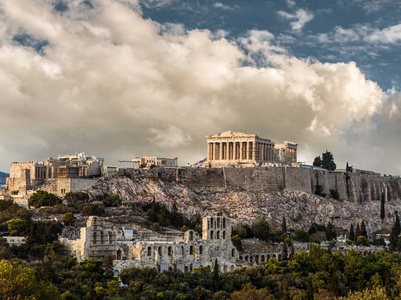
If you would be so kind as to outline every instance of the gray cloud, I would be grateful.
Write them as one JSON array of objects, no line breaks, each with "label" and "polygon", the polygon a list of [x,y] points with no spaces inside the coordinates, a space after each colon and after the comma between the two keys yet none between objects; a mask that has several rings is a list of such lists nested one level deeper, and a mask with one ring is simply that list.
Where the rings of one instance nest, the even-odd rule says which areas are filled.
[{"label": "gray cloud", "polygon": [[[269,44],[274,37],[267,31],[252,31],[236,42],[217,36],[206,30],[185,31],[181,26],[162,25],[142,18],[135,1],[121,1],[105,0],[95,2],[94,9],[74,7],[61,14],[55,13],[49,1],[1,1],[1,27],[0,66],[0,106],[2,110],[0,140],[1,170],[7,170],[10,162],[37,159],[82,151],[105,158],[108,164],[146,154],[155,155],[178,156],[181,164],[197,161],[206,155],[205,135],[231,130],[255,133],[278,142],[290,140],[300,143],[300,160],[308,162],[327,148],[333,151],[340,165],[348,160],[357,167],[378,167],[364,156],[352,154],[358,150],[377,156],[375,151],[365,149],[373,143],[372,138],[379,138],[386,147],[381,129],[392,126],[397,118],[395,108],[390,121],[388,108],[393,104],[398,108],[398,99],[388,98],[376,83],[366,79],[355,63],[322,63],[290,56],[284,48]],[[21,30],[49,43],[42,56],[32,48],[14,44],[11,37]],[[399,165],[393,163],[393,172],[399,170]],[[79,13],[86,16],[81,19],[76,17]],[[391,147],[400,142],[393,141]]]}]

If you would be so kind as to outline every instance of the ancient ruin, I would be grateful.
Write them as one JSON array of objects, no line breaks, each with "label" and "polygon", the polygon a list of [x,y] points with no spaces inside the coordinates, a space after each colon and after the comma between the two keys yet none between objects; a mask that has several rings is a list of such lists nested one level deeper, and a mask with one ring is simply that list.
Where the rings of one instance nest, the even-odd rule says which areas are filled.
[{"label": "ancient ruin", "polygon": [[139,226],[127,225],[132,228],[122,228],[109,224],[105,219],[91,216],[87,221],[87,227],[81,228],[79,234],[66,234],[59,239],[61,243],[65,244],[70,251],[79,260],[90,258],[101,259],[106,259],[111,255],[119,269],[130,266],[156,267],[159,271],[177,269],[184,271],[190,271],[194,268],[201,266],[208,266],[213,267],[216,259],[222,271],[232,270],[239,266],[239,253],[230,240],[232,227],[230,218],[222,216],[211,216],[203,218],[202,236],[192,229],[185,232],[171,230],[164,234],[157,233]]},{"label": "ancient ruin", "polygon": [[138,169],[139,168],[149,168],[153,166],[154,167],[165,167],[174,168],[178,167],[178,158],[176,157],[161,157],[144,155],[142,158],[137,157],[137,158],[132,159],[132,168]]},{"label": "ancient ruin", "polygon": [[259,165],[266,163],[284,163],[288,164],[297,162],[297,144],[295,143],[286,141],[282,144],[276,144],[269,139],[260,138],[255,134],[249,134],[238,132],[226,131],[228,132],[219,133],[211,136],[207,136],[208,151],[207,158],[207,163],[215,165],[249,164]]}]

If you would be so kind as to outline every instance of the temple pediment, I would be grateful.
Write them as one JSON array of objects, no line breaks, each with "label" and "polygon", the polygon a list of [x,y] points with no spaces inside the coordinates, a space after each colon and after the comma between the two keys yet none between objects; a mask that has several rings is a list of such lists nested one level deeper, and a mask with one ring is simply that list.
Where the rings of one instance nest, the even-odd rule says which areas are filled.
[{"label": "temple pediment", "polygon": [[209,138],[231,138],[235,137],[248,138],[254,138],[258,136],[254,134],[249,134],[240,132],[226,131],[227,132],[218,133],[214,135],[208,136],[206,137]]}]

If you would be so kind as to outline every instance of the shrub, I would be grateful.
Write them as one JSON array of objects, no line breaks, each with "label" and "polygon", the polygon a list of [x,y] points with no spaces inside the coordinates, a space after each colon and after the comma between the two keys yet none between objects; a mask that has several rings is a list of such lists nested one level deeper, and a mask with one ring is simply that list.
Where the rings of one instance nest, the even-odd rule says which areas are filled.
[{"label": "shrub", "polygon": [[338,200],[339,198],[339,193],[338,191],[334,189],[330,189],[330,196],[335,199]]},{"label": "shrub", "polygon": [[46,191],[38,190],[30,197],[30,204],[34,206],[36,208],[38,208],[42,206],[51,206],[62,203],[61,202],[61,200],[55,195]]},{"label": "shrub", "polygon": [[305,242],[310,242],[311,240],[311,239],[308,233],[302,230],[298,229],[295,232],[294,238],[296,241]]}]

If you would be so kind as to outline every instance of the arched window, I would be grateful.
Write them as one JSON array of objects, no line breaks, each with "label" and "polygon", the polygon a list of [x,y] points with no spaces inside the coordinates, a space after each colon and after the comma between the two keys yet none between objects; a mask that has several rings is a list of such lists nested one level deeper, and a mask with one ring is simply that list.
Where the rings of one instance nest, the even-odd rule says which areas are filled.
[{"label": "arched window", "polygon": [[170,245],[168,248],[168,255],[171,256],[172,254],[172,248]]},{"label": "arched window", "polygon": [[217,221],[217,228],[220,228],[220,218],[218,218]]},{"label": "arched window", "polygon": [[183,256],[184,254],[184,247],[182,245],[181,250]]},{"label": "arched window", "polygon": [[213,228],[213,221],[214,223],[213,218],[211,218],[210,221],[211,226],[209,227]]},{"label": "arched window", "polygon": [[226,218],[223,218],[223,229],[226,229]]},{"label": "arched window", "polygon": [[218,230],[216,234],[216,239],[220,239],[220,233]]},{"label": "arched window", "polygon": [[190,249],[190,255],[193,255],[193,246],[191,244]]},{"label": "arched window", "polygon": [[210,239],[211,239],[215,238],[213,236],[213,230],[211,230],[210,235]]},{"label": "arched window", "polygon": [[224,231],[223,230],[222,239],[225,239],[226,237],[226,232]]},{"label": "arched window", "polygon": [[150,256],[151,256],[151,247],[149,246],[147,251],[147,255]]},{"label": "arched window", "polygon": [[199,249],[199,254],[202,255],[203,253],[203,246],[200,246]]},{"label": "arched window", "polygon": [[162,255],[162,248],[160,245],[158,248],[158,253],[161,257]]},{"label": "arched window", "polygon": [[261,262],[264,262],[265,260],[265,256],[263,255],[261,255]]},{"label": "arched window", "polygon": [[189,239],[192,241],[194,237],[194,232],[192,231],[190,231],[189,235]]},{"label": "arched window", "polygon": [[117,255],[115,256],[117,256],[117,260],[121,260],[122,254],[121,250],[120,249],[117,251]]}]

